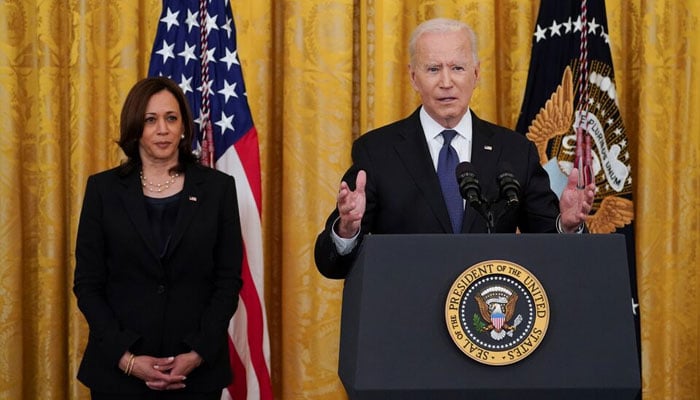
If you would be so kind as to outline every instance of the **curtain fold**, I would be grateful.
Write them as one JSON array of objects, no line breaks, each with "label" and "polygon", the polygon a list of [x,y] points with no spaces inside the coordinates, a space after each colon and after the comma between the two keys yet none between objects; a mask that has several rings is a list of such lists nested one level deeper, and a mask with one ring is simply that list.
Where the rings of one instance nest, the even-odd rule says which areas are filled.
[{"label": "curtain fold", "polygon": [[281,54],[282,58],[272,62],[282,69],[281,145],[282,158],[274,162],[281,163],[281,185],[271,190],[281,190],[281,203],[273,206],[281,208],[280,219],[274,224],[281,229],[281,256],[279,260],[281,283],[281,366],[282,375],[275,380],[283,386],[282,398],[310,398],[338,391],[336,352],[326,350],[338,347],[338,335],[318,333],[339,331],[340,283],[326,280],[315,272],[312,259],[314,233],[323,225],[326,211],[332,206],[338,170],[347,165],[351,135],[352,102],[353,1],[317,2],[283,1]]},{"label": "curtain fold", "polygon": [[[470,22],[478,35],[482,78],[471,105],[478,116],[512,128],[516,123],[525,88],[533,28],[540,2],[513,0],[325,0],[231,0],[248,98],[259,135],[262,161],[264,254],[274,390],[278,399],[341,399],[346,397],[337,375],[342,282],[325,279],[315,270],[313,244],[334,204],[340,178],[349,165],[352,140],[371,129],[409,115],[420,103],[409,82],[407,44],[412,28],[425,19],[442,16]],[[135,81],[145,77],[162,4],[160,0],[6,0],[0,3],[0,170],[0,342],[0,399],[88,399],[88,391],[75,378],[88,329],[72,294],[75,235],[87,176],[118,164],[122,155],[117,145],[119,116],[124,97]],[[697,287],[700,214],[699,109],[700,78],[698,74],[700,1],[688,0],[608,0],[606,4],[621,113],[627,128],[633,166],[637,265],[642,332],[643,389],[645,399],[692,399],[700,397],[700,349],[696,337],[700,327]]]},{"label": "curtain fold", "polygon": [[[697,95],[699,87],[697,62],[699,46],[697,40],[699,3],[643,2],[640,8],[638,26],[630,27],[637,38],[637,51],[625,53],[634,60],[633,67],[639,79],[626,88],[638,96],[629,108],[638,131],[637,197],[638,235],[637,257],[642,266],[638,271],[642,332],[644,387],[650,398],[696,398],[700,396],[700,377],[697,373],[687,375],[683,372],[700,369],[698,345],[694,338],[698,331],[697,317],[700,312],[697,290],[691,289],[698,286],[698,207],[697,194],[700,187],[700,165],[698,155],[700,140],[697,111],[699,106]],[[668,372],[673,378],[662,378],[658,371]]]}]

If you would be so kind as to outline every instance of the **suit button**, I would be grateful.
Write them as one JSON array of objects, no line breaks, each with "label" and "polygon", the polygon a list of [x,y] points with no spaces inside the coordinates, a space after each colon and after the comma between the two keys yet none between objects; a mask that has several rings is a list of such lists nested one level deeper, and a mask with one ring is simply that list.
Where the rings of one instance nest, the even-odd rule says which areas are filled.
[{"label": "suit button", "polygon": [[157,289],[157,293],[159,294],[163,294],[165,291],[165,286],[163,285],[158,285]]}]

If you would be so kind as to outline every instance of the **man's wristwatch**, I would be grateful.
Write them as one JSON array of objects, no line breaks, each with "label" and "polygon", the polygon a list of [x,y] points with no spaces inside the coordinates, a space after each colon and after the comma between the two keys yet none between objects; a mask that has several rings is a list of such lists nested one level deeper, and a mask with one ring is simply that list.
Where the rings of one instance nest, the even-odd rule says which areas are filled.
[{"label": "man's wristwatch", "polygon": [[[559,234],[560,233],[565,233],[561,225],[561,214],[559,214],[556,219],[556,228]],[[574,231],[569,233],[579,234],[583,232],[584,230],[585,224],[581,223]]]}]

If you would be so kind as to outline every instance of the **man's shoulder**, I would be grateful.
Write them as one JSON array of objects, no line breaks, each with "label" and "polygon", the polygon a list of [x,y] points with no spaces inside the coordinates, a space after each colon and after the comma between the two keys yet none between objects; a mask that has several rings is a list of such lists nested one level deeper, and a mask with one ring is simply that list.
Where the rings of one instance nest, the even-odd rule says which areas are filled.
[{"label": "man's shoulder", "polygon": [[362,143],[369,143],[391,141],[417,133],[415,131],[422,132],[417,109],[414,113],[402,119],[397,120],[387,124],[370,130],[359,137],[356,141]]},{"label": "man's shoulder", "polygon": [[501,140],[508,141],[512,143],[523,144],[529,143],[529,139],[527,139],[525,135],[519,133],[510,128],[482,119],[472,113],[474,132],[483,134],[496,140]]}]

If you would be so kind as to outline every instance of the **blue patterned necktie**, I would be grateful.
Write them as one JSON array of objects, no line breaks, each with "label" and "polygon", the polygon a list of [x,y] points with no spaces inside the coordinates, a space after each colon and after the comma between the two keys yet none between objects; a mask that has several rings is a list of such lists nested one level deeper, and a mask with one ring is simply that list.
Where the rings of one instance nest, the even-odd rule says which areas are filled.
[{"label": "blue patterned necktie", "polygon": [[444,130],[441,134],[443,135],[444,141],[439,153],[437,171],[444,199],[449,213],[452,226],[454,233],[460,233],[461,229],[464,212],[463,200],[460,194],[456,177],[455,170],[459,162],[459,158],[455,149],[450,145],[457,132],[453,130]]}]

